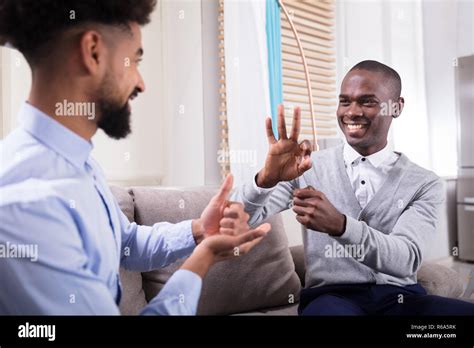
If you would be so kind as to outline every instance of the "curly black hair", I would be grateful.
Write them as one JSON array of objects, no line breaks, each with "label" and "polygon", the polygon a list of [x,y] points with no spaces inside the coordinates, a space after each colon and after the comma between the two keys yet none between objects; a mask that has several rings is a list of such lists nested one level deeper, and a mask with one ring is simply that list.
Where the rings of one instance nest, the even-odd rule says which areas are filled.
[{"label": "curly black hair", "polygon": [[87,23],[95,23],[128,27],[129,22],[135,22],[142,26],[150,21],[150,15],[156,4],[156,0],[0,0],[0,46],[8,43],[24,54],[27,59],[33,61],[37,58],[41,47],[55,39],[58,34],[73,27]]}]

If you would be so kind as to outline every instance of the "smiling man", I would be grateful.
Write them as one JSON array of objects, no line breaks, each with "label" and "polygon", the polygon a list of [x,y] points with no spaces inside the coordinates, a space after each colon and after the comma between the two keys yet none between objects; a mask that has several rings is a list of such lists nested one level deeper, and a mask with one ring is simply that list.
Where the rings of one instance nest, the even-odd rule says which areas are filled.
[{"label": "smiling man", "polygon": [[264,168],[259,171],[254,181],[243,186],[235,194],[234,198],[243,202],[253,224],[257,224],[269,216],[292,207],[299,222],[305,227],[303,236],[306,266],[306,289],[302,290],[299,310],[301,315],[439,315],[474,314],[474,305],[461,301],[426,294],[415,278],[430,239],[434,237],[439,208],[443,200],[443,187],[439,178],[433,173],[414,164],[404,154],[390,151],[387,146],[387,137],[392,120],[398,117],[403,109],[404,100],[401,96],[401,81],[397,71],[376,61],[363,61],[354,66],[347,74],[342,82],[337,113],[338,123],[346,139],[343,145],[311,154],[311,145],[306,141],[297,143],[300,126],[300,109],[295,109],[291,135],[287,136],[282,106],[279,108],[278,127],[279,141],[275,139],[270,118],[266,122],[267,134],[270,145]]},{"label": "smiling man", "polygon": [[155,0],[0,0],[0,43],[7,43],[22,52],[32,69],[32,87],[27,101],[22,105],[19,117],[20,125],[0,144],[0,244],[12,249],[32,245],[37,247],[37,257],[33,259],[10,253],[0,261],[0,314],[31,315],[97,314],[108,315],[117,314],[122,290],[119,278],[119,265],[134,271],[147,271],[165,266],[180,258],[189,256],[181,268],[169,280],[157,296],[142,310],[142,314],[195,314],[201,290],[202,279],[213,264],[224,259],[235,258],[235,247],[242,256],[261,240],[269,230],[268,223],[250,231],[242,205],[230,203],[226,199],[232,187],[232,176],[227,177],[218,194],[214,196],[199,218],[175,224],[159,223],[152,226],[140,226],[127,220],[111,193],[99,165],[90,155],[92,148],[91,138],[100,127],[111,138],[122,139],[130,133],[130,101],[146,89],[137,66],[143,55],[140,26],[146,24],[155,5]]}]

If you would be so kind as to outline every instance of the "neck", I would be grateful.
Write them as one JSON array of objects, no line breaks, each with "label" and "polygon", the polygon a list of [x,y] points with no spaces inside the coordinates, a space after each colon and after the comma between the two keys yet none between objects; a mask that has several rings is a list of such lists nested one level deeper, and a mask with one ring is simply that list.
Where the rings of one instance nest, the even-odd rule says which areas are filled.
[{"label": "neck", "polygon": [[[72,81],[66,81],[35,72],[33,75],[33,82],[28,101],[33,106],[37,108],[50,117],[89,142],[97,130],[97,126],[94,120],[95,116],[95,108],[94,103],[87,99],[86,95],[74,89]],[[93,110],[92,114],[86,112]]]},{"label": "neck", "polygon": [[369,156],[380,151],[386,147],[387,145],[387,140],[383,143],[379,144],[368,147],[361,147],[349,145],[356,151],[361,155],[364,156]]}]

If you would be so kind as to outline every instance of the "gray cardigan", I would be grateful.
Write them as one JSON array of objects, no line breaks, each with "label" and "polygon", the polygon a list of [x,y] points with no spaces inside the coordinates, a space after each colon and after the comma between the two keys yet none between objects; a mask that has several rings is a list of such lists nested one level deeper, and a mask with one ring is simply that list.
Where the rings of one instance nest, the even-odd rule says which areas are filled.
[{"label": "gray cardigan", "polygon": [[306,266],[306,286],[311,287],[332,284],[350,284],[365,283],[388,284],[403,286],[416,283],[416,273],[423,259],[423,254],[430,238],[434,236],[439,208],[444,198],[442,182],[434,173],[420,167],[401,154],[382,186],[365,208],[361,208],[352,188],[344,166],[343,145],[312,153],[313,167],[294,181],[280,183],[270,190],[258,189],[254,183],[247,183],[234,192],[232,199],[244,203],[245,209],[250,215],[250,225],[257,225],[268,217],[281,211],[291,208],[292,193],[295,188],[304,188],[310,185],[323,192],[335,207],[347,217],[346,231],[339,237],[332,237],[324,233],[303,228],[303,237]]}]

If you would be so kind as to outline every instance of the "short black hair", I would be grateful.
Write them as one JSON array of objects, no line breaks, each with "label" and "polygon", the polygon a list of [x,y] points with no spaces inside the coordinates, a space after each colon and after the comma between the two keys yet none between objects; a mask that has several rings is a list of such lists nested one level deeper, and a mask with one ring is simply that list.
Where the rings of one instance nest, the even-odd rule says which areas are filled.
[{"label": "short black hair", "polygon": [[392,68],[384,64],[374,60],[365,60],[358,63],[349,70],[351,71],[358,70],[362,70],[381,73],[385,76],[391,85],[391,88],[394,94],[397,99],[400,97],[401,93],[402,85],[400,75]]},{"label": "short black hair", "polygon": [[46,44],[53,41],[61,33],[71,28],[88,23],[95,23],[118,26],[129,28],[129,22],[135,22],[142,26],[150,22],[150,15],[156,4],[156,0],[0,0],[0,45],[8,43],[19,50],[30,61],[35,61],[40,54],[41,48]]}]

